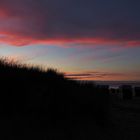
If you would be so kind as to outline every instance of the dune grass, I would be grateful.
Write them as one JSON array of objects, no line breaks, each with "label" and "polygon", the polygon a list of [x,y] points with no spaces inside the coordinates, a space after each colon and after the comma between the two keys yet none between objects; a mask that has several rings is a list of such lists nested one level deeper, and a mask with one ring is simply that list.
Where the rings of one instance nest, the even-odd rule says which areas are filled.
[{"label": "dune grass", "polygon": [[[80,82],[72,80],[65,78],[64,74],[59,72],[54,69],[43,70],[42,68],[38,67],[29,67],[20,63],[10,62],[5,59],[0,59],[0,81],[1,85],[0,96],[0,106],[2,121],[3,123],[5,119],[8,123],[2,125],[4,133],[12,133],[10,132],[13,128],[13,133],[8,135],[12,135],[16,134],[16,131],[22,134],[25,129],[27,135],[28,131],[30,132],[30,136],[37,135],[33,132],[37,130],[37,133],[41,137],[45,137],[49,134],[50,126],[52,130],[63,130],[67,129],[67,132],[63,132],[62,135],[66,135],[68,138],[68,133],[73,131],[73,127],[80,126],[84,122],[83,128],[88,126],[88,122],[94,122],[96,126],[105,126],[109,124],[110,114],[110,99],[108,90],[98,86],[90,82]],[[13,125],[17,127],[14,129]],[[9,130],[5,131],[7,127]],[[40,134],[41,131],[44,134]],[[56,136],[56,133],[52,134]],[[92,127],[96,128],[94,125]],[[19,132],[20,128],[22,130]]]}]

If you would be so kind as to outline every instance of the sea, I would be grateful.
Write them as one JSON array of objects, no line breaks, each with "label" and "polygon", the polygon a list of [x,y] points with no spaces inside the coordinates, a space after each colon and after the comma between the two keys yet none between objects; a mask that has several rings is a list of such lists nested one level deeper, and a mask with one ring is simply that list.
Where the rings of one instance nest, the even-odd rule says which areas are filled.
[{"label": "sea", "polygon": [[139,86],[140,88],[140,81],[92,81],[96,84],[105,85],[109,85],[110,88],[117,88],[122,85],[131,85],[132,87]]}]

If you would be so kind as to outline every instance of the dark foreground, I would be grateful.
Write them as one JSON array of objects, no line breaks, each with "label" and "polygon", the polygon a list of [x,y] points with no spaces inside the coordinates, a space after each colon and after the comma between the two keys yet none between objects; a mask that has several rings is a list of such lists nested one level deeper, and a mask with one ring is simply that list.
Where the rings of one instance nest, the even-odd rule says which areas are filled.
[{"label": "dark foreground", "polygon": [[48,140],[63,139],[73,139],[78,140],[76,139],[84,140],[89,139],[102,140],[106,139],[121,140],[139,140],[140,138],[140,132],[139,134],[140,126],[140,112],[134,109],[126,108],[125,107],[121,105],[122,106],[117,106],[113,108],[114,118],[114,126],[109,126],[102,127],[96,124],[92,117],[88,117],[80,116],[81,117],[76,116],[72,118],[66,119],[61,119],[54,122],[54,120],[50,121],[52,119],[48,119],[48,116],[42,115],[39,118],[38,114],[26,114],[18,115],[20,114],[15,114],[11,117],[5,116],[1,117],[1,128],[2,126],[1,135],[1,139],[21,139],[25,140],[25,139],[29,140],[34,139],[45,140],[50,139]]},{"label": "dark foreground", "polygon": [[106,139],[115,140],[131,140],[140,139],[140,99],[136,99],[127,101],[123,101],[116,98],[110,95],[107,87],[98,86],[94,84],[90,83],[81,83],[71,80],[67,79],[61,74],[53,70],[49,70],[45,73],[37,68],[27,68],[22,66],[16,65],[10,65],[4,62],[0,62],[0,80],[1,84],[0,97],[0,122],[1,132],[0,139],[4,139],[13,140],[17,139],[20,140],[33,140],[59,140],[57,139],[66,140],[91,140],[102,140]]}]

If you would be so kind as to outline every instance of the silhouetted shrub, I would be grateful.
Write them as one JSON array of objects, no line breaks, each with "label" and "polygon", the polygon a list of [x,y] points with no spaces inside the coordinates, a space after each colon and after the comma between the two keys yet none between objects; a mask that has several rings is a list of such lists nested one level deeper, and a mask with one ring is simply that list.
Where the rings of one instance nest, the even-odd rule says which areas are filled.
[{"label": "silhouetted shrub", "polygon": [[120,90],[122,94],[123,99],[125,100],[132,99],[133,95],[132,86],[130,85],[122,85],[121,87],[120,85]]},{"label": "silhouetted shrub", "polygon": [[138,97],[140,97],[140,87],[136,86],[138,87],[134,87],[135,96]]}]

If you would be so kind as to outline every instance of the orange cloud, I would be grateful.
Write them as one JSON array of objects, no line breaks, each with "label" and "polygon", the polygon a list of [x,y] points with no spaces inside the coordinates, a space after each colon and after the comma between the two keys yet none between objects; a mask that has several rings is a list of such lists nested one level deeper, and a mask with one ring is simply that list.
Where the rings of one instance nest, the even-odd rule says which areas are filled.
[{"label": "orange cloud", "polygon": [[71,79],[80,80],[90,80],[88,81],[93,80],[104,80],[102,79],[110,81],[117,80],[131,80],[129,79],[134,80],[139,80],[138,78],[140,75],[140,73],[125,73],[109,72],[94,71],[91,71],[87,72],[70,72],[65,74],[66,77]]}]

